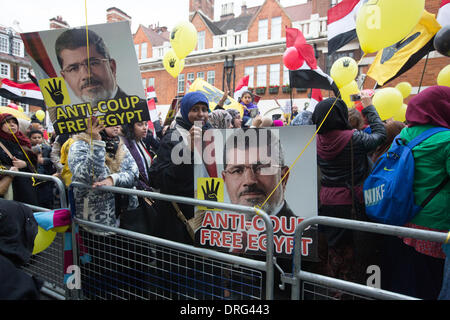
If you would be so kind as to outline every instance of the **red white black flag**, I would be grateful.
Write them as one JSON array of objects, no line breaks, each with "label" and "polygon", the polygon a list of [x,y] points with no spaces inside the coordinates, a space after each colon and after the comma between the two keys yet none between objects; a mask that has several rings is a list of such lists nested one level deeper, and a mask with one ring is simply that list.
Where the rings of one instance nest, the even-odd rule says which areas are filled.
[{"label": "red white black flag", "polygon": [[10,100],[19,102],[30,105],[39,106],[45,109],[44,99],[40,90],[38,86],[33,83],[28,83],[20,84],[15,82],[8,79],[2,79],[2,85],[0,89],[0,96]]},{"label": "red white black flag", "polygon": [[450,0],[442,0],[439,11],[438,10],[437,18],[436,18],[440,25],[443,27],[450,24]]},{"label": "red white black flag", "polygon": [[356,19],[357,13],[361,5],[365,1],[359,0],[345,0],[328,10],[328,22],[327,20],[328,28],[328,54],[332,54],[345,45],[357,37],[356,28]]}]

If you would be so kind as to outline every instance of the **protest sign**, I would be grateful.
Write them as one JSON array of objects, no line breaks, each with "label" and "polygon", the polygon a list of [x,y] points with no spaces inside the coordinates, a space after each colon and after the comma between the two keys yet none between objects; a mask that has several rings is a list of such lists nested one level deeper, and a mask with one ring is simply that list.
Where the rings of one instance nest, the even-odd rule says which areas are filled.
[{"label": "protest sign", "polygon": [[[274,254],[278,256],[287,256],[292,254],[294,245],[294,234],[296,226],[303,220],[317,215],[317,179],[316,146],[315,140],[310,144],[291,170],[288,170],[314,134],[315,126],[298,126],[294,127],[249,129],[207,130],[203,137],[203,163],[194,167],[195,197],[200,200],[208,200],[254,207],[259,207],[269,215],[274,228]],[[197,244],[200,246],[227,252],[264,255],[267,247],[264,221],[257,215],[250,215],[212,208],[196,206],[193,222]],[[317,260],[317,228],[310,228],[303,234],[303,255],[307,260]]]},{"label": "protest sign", "polygon": [[94,25],[70,29],[61,29],[21,34],[25,48],[37,77],[52,123],[57,134],[74,133],[85,131],[91,116],[95,116],[108,127],[138,121],[146,121],[150,120],[145,93],[134,48],[129,22],[123,22]]}]

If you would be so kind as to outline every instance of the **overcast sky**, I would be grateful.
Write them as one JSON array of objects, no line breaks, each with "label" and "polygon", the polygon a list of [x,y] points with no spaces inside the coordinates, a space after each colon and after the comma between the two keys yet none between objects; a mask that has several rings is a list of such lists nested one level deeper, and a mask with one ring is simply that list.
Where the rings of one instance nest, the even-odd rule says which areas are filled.
[{"label": "overcast sky", "polygon": [[[189,8],[189,0],[69,0],[13,0],[7,1],[5,0],[0,10],[0,24],[8,27],[12,27],[20,32],[28,32],[45,30],[49,30],[49,19],[60,15],[71,27],[81,26],[86,24],[86,18],[85,3],[87,3],[87,24],[97,24],[106,22],[106,9],[113,7],[117,7],[132,17],[132,23],[131,28],[134,33],[140,24],[146,25],[155,24],[162,26],[166,26],[170,29],[179,22],[188,20]],[[219,16],[222,3],[234,2],[235,13],[239,14],[243,0],[215,0],[215,18]],[[305,0],[281,0],[281,5],[288,6],[305,2]],[[262,4],[265,0],[246,0],[247,7],[251,7]],[[18,22],[18,28],[15,22]]]}]

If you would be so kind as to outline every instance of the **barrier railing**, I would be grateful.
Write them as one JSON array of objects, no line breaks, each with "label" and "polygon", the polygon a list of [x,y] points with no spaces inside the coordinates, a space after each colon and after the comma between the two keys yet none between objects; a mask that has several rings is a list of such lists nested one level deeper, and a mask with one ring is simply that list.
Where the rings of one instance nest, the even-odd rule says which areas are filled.
[{"label": "barrier railing", "polygon": [[[212,207],[225,210],[259,216],[263,219],[266,227],[267,241],[266,257],[265,261],[255,260],[221,252],[216,251],[209,249],[196,247],[130,231],[118,228],[115,228],[94,223],[76,218],[73,219],[73,226],[72,230],[76,230],[75,224],[81,225],[115,233],[119,235],[178,250],[201,256],[224,261],[229,263],[256,269],[266,273],[265,285],[265,298],[269,300],[273,299],[274,271],[274,261],[273,226],[267,213],[260,209],[238,205],[202,200],[138,190],[103,186],[95,188],[98,191],[111,192],[126,195],[134,195],[140,197],[147,197],[153,199],[181,203],[196,206]],[[78,261],[77,245],[74,231],[73,233],[73,249],[74,261]],[[93,187],[77,182],[73,182],[70,187],[92,188]]]},{"label": "barrier railing", "polygon": [[[46,295],[59,300],[65,299],[66,295],[66,290],[63,286],[64,272],[64,259],[63,255],[64,241],[64,237],[60,234],[58,234],[48,249],[36,255],[32,255],[30,262],[22,268],[27,273],[38,277],[44,281],[44,285],[41,291]],[[0,175],[7,175],[30,178],[34,178],[38,180],[48,181],[54,183],[59,193],[60,203],[60,208],[68,208],[65,187],[61,180],[55,176],[5,170],[0,170]],[[34,211],[42,212],[51,210],[51,208],[45,208],[29,204],[23,203]]]},{"label": "barrier railing", "polygon": [[305,229],[309,226],[318,224],[353,230],[369,232],[393,236],[400,236],[443,243],[446,241],[447,234],[445,233],[408,228],[368,222],[328,217],[324,216],[319,216],[303,220],[296,228],[294,238],[294,248],[293,273],[292,278],[285,277],[284,280],[292,284],[292,289],[291,296],[292,300],[300,300],[300,281],[307,281],[359,294],[378,299],[407,300],[417,300],[417,298],[404,295],[380,289],[329,277],[301,270],[301,249],[302,244],[300,240]]}]

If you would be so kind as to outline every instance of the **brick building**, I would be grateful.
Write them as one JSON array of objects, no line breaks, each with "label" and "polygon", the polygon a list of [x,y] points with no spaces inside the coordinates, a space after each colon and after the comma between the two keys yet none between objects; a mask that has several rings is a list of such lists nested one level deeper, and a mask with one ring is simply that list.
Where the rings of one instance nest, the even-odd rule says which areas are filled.
[{"label": "brick building", "polygon": [[[260,106],[266,110],[276,106],[274,97],[281,103],[291,98],[289,93],[282,88],[289,83],[288,70],[283,66],[282,57],[285,50],[285,27],[293,27],[301,30],[310,44],[314,46],[319,66],[328,73],[334,61],[343,56],[353,57],[356,61],[360,61],[362,55],[357,38],[332,55],[328,55],[327,38],[327,10],[337,4],[340,0],[308,0],[297,5],[283,7],[277,0],[266,0],[259,6],[247,7],[245,1],[222,3],[220,19],[214,21],[214,0],[190,0],[190,20],[198,31],[198,44],[196,49],[185,58],[185,66],[176,80],[170,76],[163,67],[162,60],[165,52],[170,49],[169,32],[153,25],[148,28],[141,26],[134,36],[134,40],[141,70],[144,86],[154,85],[159,104],[168,105],[174,96],[186,94],[188,82],[193,82],[198,76],[222,90],[226,72],[231,70],[224,65],[232,66],[231,88],[243,75],[250,75],[250,87],[259,89],[257,94],[261,96]],[[413,95],[418,89],[425,63],[427,64],[422,83],[422,88],[436,84],[437,74],[449,60],[436,52],[431,52],[427,59],[423,59],[413,68],[397,79],[386,85],[393,86],[402,81],[409,81],[413,87]],[[364,88],[373,88],[376,82],[365,75],[374,58],[373,54],[363,58],[360,64],[360,73],[357,80],[360,85],[364,83]],[[302,107],[307,100],[307,90],[293,90],[292,94],[296,104]],[[426,11],[436,14],[439,8],[440,0],[426,0]],[[324,91],[323,95],[328,96],[328,92]]]},{"label": "brick building", "polygon": [[[28,75],[31,70],[31,64],[25,56],[25,52],[23,43],[18,32],[12,28],[0,25],[0,80],[6,78],[18,83],[26,83],[31,82]],[[15,102],[23,108],[25,112],[35,111],[33,108],[26,104]],[[14,102],[0,96],[0,106],[7,106],[9,103]]]}]

